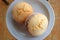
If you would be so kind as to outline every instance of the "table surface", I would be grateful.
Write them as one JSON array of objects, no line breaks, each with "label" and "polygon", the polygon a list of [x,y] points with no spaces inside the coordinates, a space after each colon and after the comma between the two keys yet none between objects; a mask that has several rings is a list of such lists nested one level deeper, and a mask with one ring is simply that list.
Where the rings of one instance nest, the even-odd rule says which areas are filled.
[{"label": "table surface", "polygon": [[[48,0],[49,4],[50,3],[54,10],[55,14],[55,23],[54,27],[52,31],[44,40],[60,40],[60,0]],[[6,5],[2,0],[0,0],[0,40],[16,40],[9,32],[6,25],[6,18],[5,20],[6,16],[6,12],[9,6],[10,5]],[[9,0],[9,3],[13,2],[11,1],[13,0]]]}]

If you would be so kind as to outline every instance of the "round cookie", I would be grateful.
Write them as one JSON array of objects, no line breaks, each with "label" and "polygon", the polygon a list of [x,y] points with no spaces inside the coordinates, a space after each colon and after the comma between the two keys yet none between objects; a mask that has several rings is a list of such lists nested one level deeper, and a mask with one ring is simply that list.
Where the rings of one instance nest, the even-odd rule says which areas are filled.
[{"label": "round cookie", "polygon": [[41,35],[46,31],[48,24],[48,20],[46,16],[42,14],[38,13],[36,14],[31,16],[27,19],[26,24],[28,32],[33,36],[37,36]]},{"label": "round cookie", "polygon": [[16,3],[13,8],[12,13],[13,18],[16,22],[21,23],[25,22],[26,18],[33,13],[33,9],[31,5],[25,2],[18,2],[20,3]]}]

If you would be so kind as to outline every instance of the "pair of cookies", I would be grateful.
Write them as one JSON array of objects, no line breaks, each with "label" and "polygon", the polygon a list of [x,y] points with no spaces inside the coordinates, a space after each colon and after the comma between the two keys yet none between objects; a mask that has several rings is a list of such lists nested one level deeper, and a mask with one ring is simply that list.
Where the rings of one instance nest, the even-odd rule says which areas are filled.
[{"label": "pair of cookies", "polygon": [[[26,25],[30,34],[33,36],[37,36],[41,35],[46,31],[48,24],[48,20],[46,16],[42,14],[38,13],[37,14],[33,14],[33,9],[31,5],[25,2],[20,2],[22,3],[18,3],[13,7],[12,14],[14,20],[19,23],[24,23],[26,20]],[[31,16],[30,17],[30,15],[31,15]]]}]

